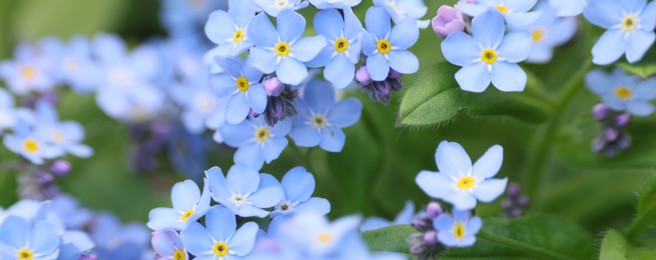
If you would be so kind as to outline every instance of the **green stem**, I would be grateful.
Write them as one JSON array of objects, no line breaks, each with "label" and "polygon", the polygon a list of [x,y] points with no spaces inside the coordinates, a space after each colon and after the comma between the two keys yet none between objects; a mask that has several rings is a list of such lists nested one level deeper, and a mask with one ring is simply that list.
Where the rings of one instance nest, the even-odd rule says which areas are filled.
[{"label": "green stem", "polygon": [[539,247],[532,245],[519,241],[505,237],[496,235],[482,230],[477,234],[478,238],[486,240],[506,246],[523,252],[534,256],[546,259],[556,259],[567,260],[576,259],[571,257]]},{"label": "green stem", "polygon": [[636,217],[627,229],[624,234],[627,240],[634,242],[637,237],[651,224],[656,224],[656,208],[654,208],[641,215],[638,217]]}]

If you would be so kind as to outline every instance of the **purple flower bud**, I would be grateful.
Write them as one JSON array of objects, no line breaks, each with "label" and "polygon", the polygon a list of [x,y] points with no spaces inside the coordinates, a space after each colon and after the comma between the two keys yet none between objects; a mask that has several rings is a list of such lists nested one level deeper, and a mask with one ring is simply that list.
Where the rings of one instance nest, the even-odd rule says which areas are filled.
[{"label": "purple flower bud", "polygon": [[437,245],[438,243],[437,236],[437,232],[434,230],[432,230],[425,233],[424,234],[424,240],[427,245],[432,246]]},{"label": "purple flower bud", "polygon": [[501,203],[502,208],[507,209],[509,209],[513,207],[514,205],[513,201],[509,199],[504,199]]},{"label": "purple flower bud", "polygon": [[57,93],[55,92],[44,92],[40,98],[40,100],[52,105],[56,105],[59,101],[59,97]]},{"label": "purple flower bud", "polygon": [[388,79],[394,79],[399,78],[404,75],[403,74],[395,70],[390,68],[388,75]]},{"label": "purple flower bud", "polygon": [[520,193],[520,189],[518,184],[516,183],[510,183],[509,185],[508,183],[507,192],[508,196],[513,197],[515,197],[519,195]]},{"label": "purple flower bud", "polygon": [[528,206],[530,200],[529,199],[527,196],[521,195],[517,200],[517,204],[522,207],[524,207]]},{"label": "purple flower bud", "polygon": [[465,26],[465,22],[459,9],[455,7],[452,7],[447,5],[443,5],[439,7],[436,16],[432,20],[432,26],[434,31],[440,36],[445,38],[452,33],[456,32],[460,32],[464,31]]},{"label": "purple flower bud", "polygon": [[593,117],[595,117],[598,121],[602,121],[607,119],[608,118],[610,114],[610,110],[605,104],[601,103],[594,106],[592,112]]},{"label": "purple flower bud", "polygon": [[627,113],[624,113],[617,115],[615,119],[615,125],[621,128],[625,127],[630,123],[631,119],[631,115]]},{"label": "purple flower bud", "polygon": [[430,202],[426,207],[426,213],[428,218],[430,219],[434,219],[440,215],[444,213],[443,209],[442,209],[440,204],[436,202]]},{"label": "purple flower bud", "polygon": [[41,184],[45,184],[54,181],[55,177],[51,174],[46,172],[39,172],[36,181]]},{"label": "purple flower bud", "polygon": [[607,141],[612,142],[617,140],[620,134],[620,131],[614,127],[606,127],[603,132],[603,134],[605,137]]},{"label": "purple flower bud", "polygon": [[373,81],[372,80],[369,74],[365,65],[361,65],[357,70],[355,76],[356,80],[359,84],[364,86],[369,84]]},{"label": "purple flower bud", "polygon": [[605,139],[603,134],[594,139],[592,145],[592,149],[595,153],[599,153],[603,151],[607,145],[607,143]]},{"label": "purple flower bud", "polygon": [[284,89],[285,89],[285,86],[276,76],[267,78],[263,81],[263,85],[266,92],[268,96],[275,96],[275,97],[279,96]]},{"label": "purple flower bud", "polygon": [[97,259],[96,255],[90,254],[84,254],[80,255],[80,256],[79,260],[95,260]]},{"label": "purple flower bud", "polygon": [[617,144],[619,148],[624,149],[625,149],[629,148],[632,142],[632,140],[630,136],[628,134],[624,133],[625,134],[622,134]]},{"label": "purple flower bud", "polygon": [[432,223],[430,223],[428,219],[422,218],[416,218],[412,220],[411,225],[412,226],[417,230],[421,232],[422,231],[428,230],[432,229]]},{"label": "purple flower bud", "polygon": [[70,163],[68,161],[64,160],[58,160],[54,161],[51,167],[52,172],[57,175],[62,176],[67,174],[71,171],[72,167]]}]

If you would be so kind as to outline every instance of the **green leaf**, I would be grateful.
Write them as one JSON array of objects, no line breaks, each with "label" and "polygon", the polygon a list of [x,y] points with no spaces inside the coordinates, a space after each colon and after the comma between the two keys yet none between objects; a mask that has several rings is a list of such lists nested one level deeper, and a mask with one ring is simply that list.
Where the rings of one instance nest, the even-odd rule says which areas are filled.
[{"label": "green leaf", "polygon": [[637,209],[638,215],[643,214],[652,209],[656,207],[656,177],[654,177],[641,189],[639,193],[639,197]]},{"label": "green leaf", "polygon": [[633,221],[627,229],[625,234],[628,240],[632,241],[636,240],[639,235],[644,232],[647,227],[651,225],[656,224],[656,178],[652,178],[652,180],[646,184],[640,192],[640,197],[638,203],[637,215]]},{"label": "green leaf", "polygon": [[532,123],[539,123],[548,119],[553,109],[551,105],[540,98],[536,98],[527,92],[518,93],[500,92],[491,86],[483,93],[475,93],[462,91],[455,80],[454,75],[459,68],[446,62],[441,62],[422,70],[415,80],[406,86],[407,90],[400,105],[400,123],[409,126],[426,126],[443,124],[452,120],[460,113],[475,116],[508,116]]},{"label": "green leaf", "polygon": [[409,225],[395,225],[379,229],[363,232],[362,235],[370,250],[373,251],[382,251],[406,253],[410,252],[407,240],[411,235],[418,232],[414,228]]},{"label": "green leaf", "polygon": [[619,63],[618,65],[630,74],[636,75],[644,79],[651,77],[656,75],[656,49],[652,48],[638,63],[631,64],[624,62]]},{"label": "green leaf", "polygon": [[478,234],[476,245],[466,248],[450,248],[445,257],[476,259],[506,259],[510,258],[517,259],[590,259],[594,253],[593,244],[593,237],[585,230],[575,223],[561,217],[546,215],[532,215],[512,220],[506,219],[484,219],[482,231]]},{"label": "green leaf", "polygon": [[599,260],[618,260],[627,259],[627,254],[628,244],[622,235],[616,230],[610,229],[606,234],[602,242]]}]

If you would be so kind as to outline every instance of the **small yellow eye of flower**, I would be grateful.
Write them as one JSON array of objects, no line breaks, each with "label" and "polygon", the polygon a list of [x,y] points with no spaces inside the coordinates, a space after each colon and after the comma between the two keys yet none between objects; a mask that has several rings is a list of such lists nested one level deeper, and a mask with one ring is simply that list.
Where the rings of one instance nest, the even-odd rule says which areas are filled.
[{"label": "small yellow eye of flower", "polygon": [[64,137],[62,133],[57,131],[53,135],[53,139],[57,142],[62,142],[64,139]]},{"label": "small yellow eye of flower", "polygon": [[343,53],[348,50],[349,44],[348,40],[344,38],[339,38],[335,41],[334,45],[335,51],[339,53]]},{"label": "small yellow eye of flower", "polygon": [[391,51],[392,47],[391,43],[388,40],[384,39],[380,39],[377,43],[377,51],[382,54],[384,55],[389,53]]},{"label": "small yellow eye of flower", "polygon": [[227,243],[223,242],[216,242],[213,248],[213,252],[216,256],[221,257],[222,257],[226,256],[229,252],[229,247]]},{"label": "small yellow eye of flower", "polygon": [[183,213],[181,217],[183,222],[186,222],[189,218],[189,217],[195,213],[195,210],[191,209]]},{"label": "small yellow eye of flower", "polygon": [[393,3],[388,3],[388,7],[389,5],[394,11],[398,11],[398,7]]},{"label": "small yellow eye of flower", "polygon": [[175,251],[173,255],[173,259],[176,260],[186,260],[186,256],[185,253],[181,250],[179,249]]},{"label": "small yellow eye of flower", "polygon": [[237,29],[233,35],[233,41],[234,43],[238,43],[242,41],[245,37],[245,33],[242,29]]},{"label": "small yellow eye of flower", "polygon": [[509,10],[502,4],[498,4],[495,6],[501,13],[506,14],[507,14]]},{"label": "small yellow eye of flower", "polygon": [[289,44],[285,42],[280,42],[275,46],[274,50],[277,55],[281,57],[283,57],[289,55],[290,51],[291,51],[290,48]]},{"label": "small yellow eye of flower", "polygon": [[286,0],[276,0],[275,3],[275,5],[277,9],[281,9],[288,5],[289,4],[288,2],[290,1]]},{"label": "small yellow eye of flower", "polygon": [[270,132],[268,128],[266,127],[261,127],[257,129],[255,136],[256,136],[256,140],[261,143],[266,142],[270,136]]},{"label": "small yellow eye of flower", "polygon": [[638,18],[635,16],[631,14],[630,14],[628,15],[627,15],[622,19],[621,24],[622,29],[627,32],[633,31],[638,25]]},{"label": "small yellow eye of flower", "polygon": [[22,77],[26,79],[30,80],[35,78],[37,74],[37,70],[34,68],[30,66],[25,66],[27,67],[22,68],[21,73]]},{"label": "small yellow eye of flower", "polygon": [[24,149],[25,150],[30,153],[34,153],[38,151],[39,149],[39,143],[33,139],[25,139],[22,144]]},{"label": "small yellow eye of flower", "polygon": [[78,69],[78,64],[73,59],[69,59],[65,61],[64,65],[66,69],[70,72],[76,72]]},{"label": "small yellow eye of flower", "polygon": [[531,32],[533,41],[536,42],[540,42],[544,39],[545,35],[545,30],[541,28],[536,28]]},{"label": "small yellow eye of flower", "polygon": [[314,115],[311,120],[311,124],[316,128],[320,129],[326,126],[327,125],[327,121],[325,117],[322,115]]},{"label": "small yellow eye of flower", "polygon": [[465,228],[463,224],[459,223],[458,223],[454,226],[453,231],[454,237],[458,239],[462,239],[465,235]]},{"label": "small yellow eye of flower", "polygon": [[329,233],[325,232],[321,233],[317,236],[317,241],[322,244],[326,244],[331,242],[333,240],[333,236]]},{"label": "small yellow eye of flower", "polygon": [[614,93],[615,95],[621,99],[627,100],[628,99],[632,97],[632,90],[626,87],[623,86],[615,88]]},{"label": "small yellow eye of flower", "polygon": [[250,85],[248,81],[245,77],[241,76],[237,78],[236,81],[237,88],[242,92],[247,92],[249,88]]},{"label": "small yellow eye of flower", "polygon": [[497,58],[497,54],[495,50],[489,49],[485,49],[481,54],[481,58],[484,63],[488,64],[492,64],[496,62]]},{"label": "small yellow eye of flower", "polygon": [[476,181],[473,177],[469,176],[463,176],[465,177],[461,177],[457,182],[457,186],[459,189],[466,190],[471,188],[476,182]]},{"label": "small yellow eye of flower", "polygon": [[20,250],[19,250],[17,254],[17,259],[20,260],[33,260],[33,254],[31,250],[25,248]]}]

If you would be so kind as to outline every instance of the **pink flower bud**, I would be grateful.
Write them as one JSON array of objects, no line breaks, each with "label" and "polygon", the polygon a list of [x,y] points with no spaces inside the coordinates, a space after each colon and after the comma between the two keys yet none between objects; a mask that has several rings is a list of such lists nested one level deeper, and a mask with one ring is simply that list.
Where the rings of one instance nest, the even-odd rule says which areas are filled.
[{"label": "pink flower bud", "polygon": [[263,85],[268,96],[279,96],[282,91],[284,90],[285,86],[277,77],[272,77],[268,78],[263,81]]},{"label": "pink flower bud", "polygon": [[434,30],[438,35],[442,37],[446,37],[452,33],[456,32],[460,32],[464,31],[465,23],[463,19],[462,14],[458,8],[445,5],[442,5],[438,10],[436,16],[432,20],[432,26]]}]

